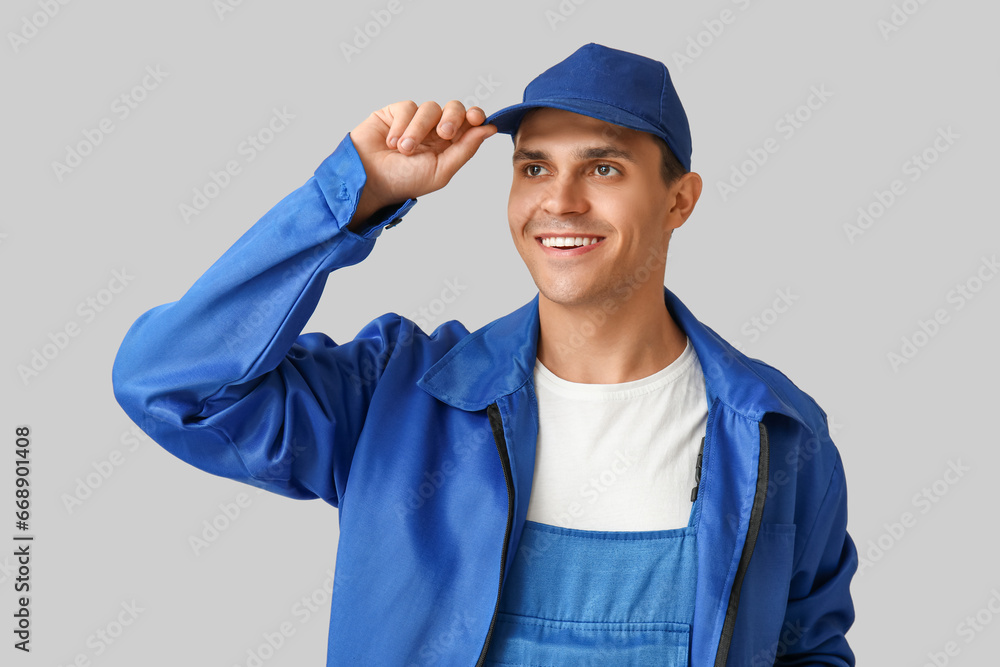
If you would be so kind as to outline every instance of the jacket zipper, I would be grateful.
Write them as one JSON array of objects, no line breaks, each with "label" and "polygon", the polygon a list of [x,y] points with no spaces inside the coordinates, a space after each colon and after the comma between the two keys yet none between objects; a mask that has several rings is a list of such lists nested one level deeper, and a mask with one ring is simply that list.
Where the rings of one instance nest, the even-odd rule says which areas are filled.
[{"label": "jacket zipper", "polygon": [[514,491],[509,459],[498,405],[494,403],[487,406],[487,413],[503,469],[508,499],[507,518],[506,527],[500,561],[500,572],[497,597],[491,623],[477,665],[479,667],[484,664],[494,628],[499,607],[510,533],[512,528],[514,503]]},{"label": "jacket zipper", "polygon": [[696,468],[695,485],[692,490],[690,499],[693,504],[696,501],[700,484],[702,469],[703,456],[705,441],[705,436],[702,436],[701,442],[696,462]]},{"label": "jacket zipper", "polygon": [[729,602],[715,662],[715,667],[725,667],[727,660],[734,630],[742,583],[750,562],[760,527],[769,479],[769,447],[766,427],[760,421],[760,448],[756,488],[747,535],[731,591]]}]

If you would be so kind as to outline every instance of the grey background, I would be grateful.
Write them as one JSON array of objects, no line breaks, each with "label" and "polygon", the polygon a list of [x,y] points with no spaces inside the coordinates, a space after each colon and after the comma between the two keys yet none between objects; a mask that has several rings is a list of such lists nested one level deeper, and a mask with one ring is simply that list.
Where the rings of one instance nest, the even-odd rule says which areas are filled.
[{"label": "grey background", "polygon": [[[694,165],[707,184],[694,216],[674,236],[665,281],[701,319],[749,354],[779,367],[828,411],[849,478],[850,531],[862,553],[888,546],[853,582],[858,621],[848,636],[862,664],[924,664],[953,640],[957,649],[948,664],[988,665],[1000,646],[1000,621],[963,634],[959,625],[985,607],[1000,585],[995,515],[997,326],[1000,280],[989,281],[960,309],[947,296],[1000,250],[996,216],[997,4],[984,2],[895,2],[919,10],[886,37],[878,26],[895,11],[890,0],[813,3],[772,0],[667,3],[588,0],[475,4],[400,0],[401,9],[350,62],[340,48],[390,3],[243,2],[222,15],[212,2],[70,2],[16,49],[10,40],[41,10],[39,1],[15,0],[3,8],[3,214],[0,220],[0,273],[3,307],[0,541],[13,545],[13,427],[27,423],[33,429],[33,653],[12,650],[13,546],[0,548],[2,664],[68,665],[81,653],[96,665],[244,665],[268,634],[289,621],[296,630],[264,665],[324,665],[330,604],[322,603],[306,622],[294,605],[322,588],[336,560],[337,514],[327,504],[284,499],[192,469],[147,440],[136,443],[111,391],[110,368],[129,324],[148,308],[175,299],[263,213],[306,180],[346,133],[372,111],[395,100],[462,99],[477,95],[487,112],[518,101],[528,80],[590,40],[666,61],[692,122]],[[391,311],[414,317],[456,279],[467,288],[429,326],[452,318],[476,328],[532,299],[536,290],[511,242],[505,216],[511,140],[493,137],[445,189],[424,198],[399,226],[384,232],[367,261],[335,274],[309,327],[344,342],[376,316]],[[233,158],[243,169],[200,215],[185,224],[178,207]],[[716,186],[770,136],[781,148],[725,202]],[[61,182],[51,166],[107,116],[115,129]],[[907,191],[852,244],[843,229],[897,178]],[[940,308],[950,317],[912,360],[894,370],[887,357]],[[251,504],[198,556],[188,541],[243,492]],[[27,384],[17,370],[71,321],[80,332]],[[241,142],[267,125],[276,107],[295,117],[251,163],[237,151]],[[931,146],[940,127],[960,136],[915,183],[903,171],[904,162]],[[814,85],[833,94],[790,139],[776,130],[776,121],[805,103]],[[112,101],[141,82],[148,65],[167,75],[124,120],[112,112]],[[143,611],[99,656],[92,636],[134,601]],[[82,503],[68,509],[65,500],[117,450],[123,460]],[[88,322],[77,305],[102,294],[117,269],[134,278]],[[706,25],[725,9],[735,20],[709,41]],[[786,313],[767,314],[780,289],[798,297]],[[707,45],[692,63],[674,62],[698,35]],[[953,485],[940,481],[951,463],[970,468]],[[914,496],[937,482],[936,503],[919,504]],[[895,535],[890,529],[908,511],[916,522]],[[769,319],[767,330],[750,335],[753,317]]]}]

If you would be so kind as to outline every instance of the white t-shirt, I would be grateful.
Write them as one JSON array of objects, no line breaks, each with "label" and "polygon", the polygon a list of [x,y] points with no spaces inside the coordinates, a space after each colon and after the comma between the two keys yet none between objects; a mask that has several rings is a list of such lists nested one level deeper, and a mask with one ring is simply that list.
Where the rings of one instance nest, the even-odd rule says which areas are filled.
[{"label": "white t-shirt", "polygon": [[689,339],[682,354],[668,366],[648,377],[619,384],[591,384],[570,382],[555,375],[536,360],[534,375],[540,420],[533,480],[527,515],[530,521],[576,529],[620,531],[662,530],[686,527],[689,523],[697,458],[707,422],[708,409],[703,371]]}]

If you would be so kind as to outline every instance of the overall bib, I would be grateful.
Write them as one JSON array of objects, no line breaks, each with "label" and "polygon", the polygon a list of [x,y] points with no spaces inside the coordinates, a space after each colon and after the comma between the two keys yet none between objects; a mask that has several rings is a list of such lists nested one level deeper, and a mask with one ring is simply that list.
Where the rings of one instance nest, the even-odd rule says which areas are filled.
[{"label": "overall bib", "polygon": [[655,531],[605,531],[579,530],[528,521],[501,596],[495,627],[485,664],[524,667],[553,667],[591,665],[655,665],[659,667],[688,667],[693,619],[697,572],[696,530],[691,521],[683,528]]}]

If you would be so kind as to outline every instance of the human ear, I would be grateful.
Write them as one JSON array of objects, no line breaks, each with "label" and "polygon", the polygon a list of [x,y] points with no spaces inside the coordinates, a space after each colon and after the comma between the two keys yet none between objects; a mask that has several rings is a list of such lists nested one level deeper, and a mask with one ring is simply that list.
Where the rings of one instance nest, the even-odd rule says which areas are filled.
[{"label": "human ear", "polygon": [[672,205],[669,214],[673,222],[671,229],[679,228],[692,213],[701,195],[703,187],[703,182],[699,174],[695,172],[688,172],[679,178],[671,187]]}]

